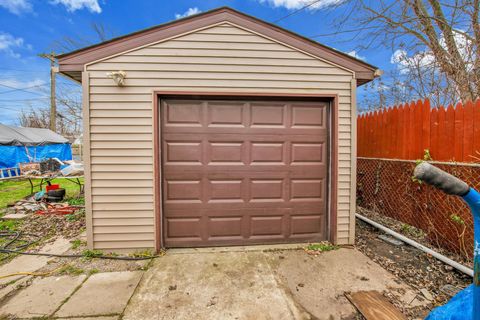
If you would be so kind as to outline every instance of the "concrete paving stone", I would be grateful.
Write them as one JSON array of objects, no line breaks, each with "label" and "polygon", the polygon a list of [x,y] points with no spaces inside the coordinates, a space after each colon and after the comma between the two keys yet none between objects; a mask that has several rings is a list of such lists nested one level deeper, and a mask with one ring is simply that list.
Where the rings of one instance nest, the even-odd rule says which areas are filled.
[{"label": "concrete paving stone", "polygon": [[15,291],[16,291],[23,286],[31,279],[34,277],[32,276],[25,276],[19,279],[18,279],[13,283],[4,287],[5,288],[0,289],[0,301],[1,303],[4,299]]},{"label": "concrete paving stone", "polygon": [[77,277],[66,276],[54,277],[38,278],[33,281],[31,285],[20,291],[4,305],[0,309],[0,315],[12,315],[21,318],[42,317],[51,315],[61,304],[65,299],[69,297],[80,284],[85,280],[86,275],[76,276]]},{"label": "concrete paving stone", "polygon": [[[44,256],[36,256],[22,255],[15,258],[8,263],[0,267],[0,276],[2,276],[19,272],[33,272],[44,267],[47,263],[52,258]],[[56,253],[61,254],[68,250],[71,246],[70,242],[66,239],[62,238],[59,238],[53,242],[46,245],[39,252]],[[21,275],[17,275],[19,276],[14,276],[0,279],[0,286],[23,277],[25,277]]]},{"label": "concrete paving stone", "polygon": [[53,242],[48,244],[46,244],[41,250],[40,248],[39,252],[55,254],[61,254],[65,252],[70,249],[72,245],[69,240],[62,237],[58,238]]},{"label": "concrete paving stone", "polygon": [[92,275],[82,286],[60,309],[55,315],[57,317],[73,317],[118,314],[122,313],[139,282],[142,276],[143,272],[139,271],[131,272],[120,272],[100,273]]}]

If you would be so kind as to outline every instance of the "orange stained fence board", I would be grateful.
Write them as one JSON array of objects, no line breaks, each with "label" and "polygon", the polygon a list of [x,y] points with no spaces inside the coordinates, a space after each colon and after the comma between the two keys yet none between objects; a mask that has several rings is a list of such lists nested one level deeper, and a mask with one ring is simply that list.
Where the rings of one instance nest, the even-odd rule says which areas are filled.
[{"label": "orange stained fence board", "polygon": [[423,158],[424,150],[428,149],[433,159],[439,161],[480,162],[480,100],[463,104],[458,103],[455,107],[451,105],[447,107],[437,106],[432,109],[429,100],[410,103],[363,114],[357,117],[357,156],[364,157],[415,160]]},{"label": "orange stained fence board", "polygon": [[457,104],[456,108],[455,109],[455,120],[454,147],[454,160],[460,162],[463,160],[463,142],[464,144],[463,137],[463,107],[461,104]]},{"label": "orange stained fence board", "polygon": [[473,103],[469,101],[465,104],[463,112],[463,155],[462,157],[464,162],[467,161],[472,161],[473,150],[474,140],[474,110]]},{"label": "orange stained fence board", "polygon": [[474,129],[473,127],[474,132],[473,137],[474,135],[473,142],[473,156],[474,158],[470,161],[476,162],[480,161],[480,100],[477,100],[474,105]]},{"label": "orange stained fence board", "polygon": [[436,109],[432,109],[430,116],[430,146],[429,148],[430,154],[435,160],[436,156],[437,158],[439,145],[438,146],[439,132],[438,111],[438,109],[434,108]]}]

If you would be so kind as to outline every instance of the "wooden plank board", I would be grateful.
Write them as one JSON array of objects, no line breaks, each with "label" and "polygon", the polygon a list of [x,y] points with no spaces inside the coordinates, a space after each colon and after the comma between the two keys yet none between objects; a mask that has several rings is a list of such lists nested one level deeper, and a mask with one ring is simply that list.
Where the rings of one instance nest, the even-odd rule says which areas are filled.
[{"label": "wooden plank board", "polygon": [[359,291],[354,293],[346,294],[347,299],[358,309],[367,320],[383,320],[387,319],[392,320],[406,320],[407,318],[392,304],[378,291]]}]

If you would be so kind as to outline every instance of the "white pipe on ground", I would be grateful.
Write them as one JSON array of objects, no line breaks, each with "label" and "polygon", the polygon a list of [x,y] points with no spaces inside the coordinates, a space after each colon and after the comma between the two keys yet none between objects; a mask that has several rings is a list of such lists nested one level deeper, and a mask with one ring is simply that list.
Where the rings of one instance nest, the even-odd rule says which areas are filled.
[{"label": "white pipe on ground", "polygon": [[431,255],[437,259],[466,274],[473,277],[474,271],[471,269],[443,255],[429,248],[422,245],[417,242],[406,237],[380,224],[357,213],[356,212],[356,217],[361,220],[404,242],[422,251]]}]

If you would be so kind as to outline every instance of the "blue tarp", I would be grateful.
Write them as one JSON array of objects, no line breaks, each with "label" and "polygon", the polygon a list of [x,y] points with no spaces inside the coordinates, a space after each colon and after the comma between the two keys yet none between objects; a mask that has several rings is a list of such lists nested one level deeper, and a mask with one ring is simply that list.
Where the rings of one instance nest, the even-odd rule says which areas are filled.
[{"label": "blue tarp", "polygon": [[68,160],[72,160],[72,156],[71,145],[68,143],[64,143],[60,144],[53,144],[33,146],[0,145],[0,169],[18,167],[19,163],[38,162],[50,158],[57,158],[62,161]]},{"label": "blue tarp", "polygon": [[466,320],[473,319],[472,315],[473,307],[473,285],[471,285],[465,289],[461,291],[456,295],[446,304],[442,306],[435,308],[429,315],[425,320]]}]

